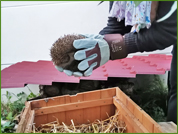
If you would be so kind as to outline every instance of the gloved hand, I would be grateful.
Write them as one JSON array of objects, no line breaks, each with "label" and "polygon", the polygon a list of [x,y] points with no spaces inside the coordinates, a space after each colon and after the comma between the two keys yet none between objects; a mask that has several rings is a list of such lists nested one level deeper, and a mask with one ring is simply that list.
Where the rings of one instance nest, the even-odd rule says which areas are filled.
[{"label": "gloved hand", "polygon": [[86,76],[87,76],[91,75],[93,70],[106,63],[110,58],[110,52],[108,44],[103,38],[105,36],[99,35],[95,35],[91,34],[89,35],[85,34],[87,35],[82,35],[85,36],[85,39],[75,40],[73,44],[73,45],[78,51],[74,55],[74,59],[80,61],[82,61],[78,64],[78,68],[80,71],[84,71],[83,75]]},{"label": "gloved hand", "polygon": [[[105,58],[102,58],[103,62],[103,64],[107,62],[109,59],[109,49],[107,44],[105,40],[104,40],[102,35],[95,35],[91,34],[93,35],[81,35],[85,37],[85,39],[75,40],[73,43],[74,48],[77,50],[83,50],[83,52],[90,50],[94,48],[97,43],[99,42],[103,43],[101,44],[104,51],[105,50],[106,50],[106,54],[103,57]],[[90,66],[88,65],[84,65],[84,66],[82,65],[86,63],[84,62],[82,62],[78,67],[79,71],[78,72],[74,72],[64,65],[59,67],[60,66],[55,66],[55,67],[58,71],[66,73],[69,76],[73,75],[79,77],[84,76],[88,76],[90,75],[86,75],[88,71],[85,74],[84,71],[85,69],[82,68],[87,68]],[[85,57],[81,51],[80,52],[76,54],[76,59],[74,54],[71,56],[69,53],[70,59],[70,60],[67,64],[71,66],[72,60],[76,60],[79,61],[88,57],[86,55]],[[96,62],[87,70],[90,70],[99,66]],[[90,56],[87,60],[96,58],[97,59],[98,59],[97,54],[93,53],[95,55]],[[79,69],[80,67],[81,69],[81,70]],[[101,60],[101,57],[100,58]]]},{"label": "gloved hand", "polygon": [[79,72],[73,72],[69,70],[66,70],[60,67],[56,67],[59,71],[63,71],[65,73],[70,76],[72,75],[77,76],[89,76],[91,75],[93,70],[104,64],[109,60],[112,60],[124,58],[127,56],[127,50],[125,45],[124,44],[123,36],[119,34],[108,34],[103,36],[101,35],[85,34],[87,35],[83,35],[87,38],[83,39],[75,40],[73,43],[74,48],[78,50],[74,55],[74,59],[78,61],[81,61],[78,65]]},{"label": "gloved hand", "polygon": [[[79,72],[70,71],[73,69],[69,70],[71,69],[67,67],[67,69],[65,65],[65,67],[62,67],[54,65],[57,70],[61,72],[63,72],[69,76],[73,76],[72,75],[79,77],[83,76],[83,73],[78,71]],[[74,59],[73,58],[73,60],[74,60]],[[69,65],[70,65],[70,64],[69,63]],[[68,66],[68,65],[67,64],[67,66]],[[71,66],[72,66],[72,65],[71,64]]]}]

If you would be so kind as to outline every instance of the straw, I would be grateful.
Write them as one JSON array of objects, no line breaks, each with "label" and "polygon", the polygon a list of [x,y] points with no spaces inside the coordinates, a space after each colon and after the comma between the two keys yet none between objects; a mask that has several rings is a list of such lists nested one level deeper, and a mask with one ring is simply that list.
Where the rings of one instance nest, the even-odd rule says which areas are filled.
[{"label": "straw", "polygon": [[55,117],[56,119],[57,120],[46,124],[41,124],[37,129],[33,124],[32,133],[124,133],[126,129],[126,123],[118,119],[119,114],[118,111],[116,114],[110,117],[109,116],[108,114],[107,114],[109,118],[105,120],[100,120],[96,119],[93,123],[83,124],[75,126],[73,119],[71,119],[71,125],[66,125],[63,121],[62,124],[59,123],[58,118]]}]

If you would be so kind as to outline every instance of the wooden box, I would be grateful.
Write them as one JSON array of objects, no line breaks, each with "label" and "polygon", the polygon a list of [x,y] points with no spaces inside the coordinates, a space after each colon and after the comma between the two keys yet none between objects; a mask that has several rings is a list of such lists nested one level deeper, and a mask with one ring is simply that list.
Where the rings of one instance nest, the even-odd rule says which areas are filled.
[{"label": "wooden box", "polygon": [[20,122],[16,132],[19,133],[30,133],[32,129],[32,125],[34,122],[36,127],[42,124],[48,123],[57,120],[53,116],[57,117],[60,123],[63,122],[68,125],[71,124],[71,118],[77,126],[77,124],[87,123],[88,119],[92,122],[97,119],[103,120],[108,118],[107,113],[111,116],[115,114],[115,110],[119,111],[119,119],[124,121],[126,123],[127,127],[126,133],[162,133],[161,127],[145,112],[125,94],[117,87],[106,89],[92,91],[88,92],[79,93],[75,96],[71,96],[67,95],[63,96],[48,98],[48,100],[43,99],[39,100],[31,101],[25,103],[26,107],[22,114]]}]

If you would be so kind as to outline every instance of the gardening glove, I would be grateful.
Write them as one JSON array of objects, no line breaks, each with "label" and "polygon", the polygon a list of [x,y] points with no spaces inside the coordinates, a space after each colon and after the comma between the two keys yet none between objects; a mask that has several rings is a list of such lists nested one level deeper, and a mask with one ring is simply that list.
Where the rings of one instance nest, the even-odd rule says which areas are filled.
[{"label": "gardening glove", "polygon": [[[106,52],[102,59],[102,63],[103,62],[101,65],[105,63],[109,60],[109,49],[107,44],[105,40],[103,40],[103,36],[101,35],[95,35],[91,34],[93,35],[81,35],[85,37],[85,39],[75,40],[73,44],[73,45],[76,50],[80,49],[88,49],[86,48],[93,49],[96,43],[97,45],[97,42],[103,42],[103,48],[105,47],[107,48],[103,50],[106,50]],[[69,76],[73,75],[79,77],[84,76],[84,71],[78,69],[79,71],[77,72],[70,71],[73,70],[73,69],[70,70],[70,67],[65,65],[60,67],[59,66],[55,66],[55,67],[58,71],[63,72],[67,74]],[[70,60],[67,64],[71,66],[73,66],[70,64],[74,61],[72,60],[77,60],[75,59],[74,59],[74,55],[70,55],[69,53],[70,59]],[[80,60],[80,56],[79,58],[77,57],[81,55],[80,54],[78,55],[77,53],[76,57],[78,61],[79,62]],[[96,58],[96,54],[95,54],[90,57],[91,58]],[[91,67],[96,66],[97,63],[94,63]],[[85,44],[82,48],[82,44],[84,43]],[[81,57],[82,59],[84,58],[82,57]]]},{"label": "gardening glove", "polygon": [[128,53],[124,42],[123,36],[120,34],[107,34],[103,36],[101,35],[93,35],[88,34],[83,36],[87,37],[85,39],[75,40],[73,44],[73,45],[76,49],[80,49],[74,54],[74,59],[80,61],[82,61],[78,64],[78,68],[80,71],[84,71],[83,75],[85,76],[89,76],[91,75],[93,70],[104,64],[109,60],[121,59],[126,57]]},{"label": "gardening glove", "polygon": [[69,76],[73,76],[71,75],[78,77],[82,77],[83,76],[82,72],[74,72],[70,70],[63,69],[62,67],[56,66],[55,67],[58,71],[63,72]]},{"label": "gardening glove", "polygon": [[75,73],[77,77],[79,77],[83,76],[82,72],[78,72],[72,71],[70,70],[78,70],[76,66],[77,64],[78,66],[78,61],[75,61],[74,57],[74,53],[72,54],[73,53],[69,54],[70,60],[68,63],[64,64],[61,66],[56,66],[53,62],[53,64],[58,71],[63,72],[69,76],[70,76],[74,75],[75,77]]}]

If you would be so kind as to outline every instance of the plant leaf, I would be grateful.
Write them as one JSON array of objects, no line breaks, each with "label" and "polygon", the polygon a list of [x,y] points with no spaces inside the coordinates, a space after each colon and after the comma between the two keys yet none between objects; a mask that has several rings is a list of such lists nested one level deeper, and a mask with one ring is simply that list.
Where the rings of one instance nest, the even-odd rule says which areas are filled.
[{"label": "plant leaf", "polygon": [[136,7],[143,1],[134,1],[135,5],[135,7]]},{"label": "plant leaf", "polygon": [[15,125],[15,123],[13,123],[10,121],[6,122],[3,126],[2,125],[1,132],[2,130],[5,131],[5,129],[13,129]]},{"label": "plant leaf", "polygon": [[10,111],[6,118],[8,120],[12,120],[13,118],[13,113],[11,112]]},{"label": "plant leaf", "polygon": [[4,127],[1,127],[1,132],[4,133]]},{"label": "plant leaf", "polygon": [[38,96],[36,95],[35,94],[31,92],[28,96],[27,99],[30,99],[36,97]]},{"label": "plant leaf", "polygon": [[3,115],[7,115],[8,113],[6,109],[5,109],[3,113],[5,114]]},{"label": "plant leaf", "polygon": [[7,121],[3,126],[3,128],[9,127],[11,122],[9,121]]},{"label": "plant leaf", "polygon": [[17,97],[23,96],[25,93],[23,91],[19,93],[18,92]]}]

